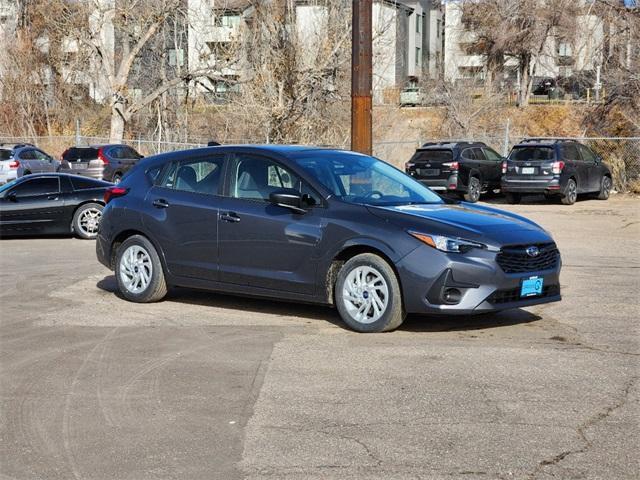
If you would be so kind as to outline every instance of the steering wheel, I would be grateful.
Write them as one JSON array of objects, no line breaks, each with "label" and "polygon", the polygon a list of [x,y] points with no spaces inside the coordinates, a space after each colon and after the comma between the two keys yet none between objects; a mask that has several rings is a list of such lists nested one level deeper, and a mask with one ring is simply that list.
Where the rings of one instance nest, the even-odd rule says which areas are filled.
[{"label": "steering wheel", "polygon": [[363,198],[366,199],[372,198],[375,196],[377,196],[379,200],[380,199],[385,195],[381,192],[377,190],[373,190],[365,194]]}]

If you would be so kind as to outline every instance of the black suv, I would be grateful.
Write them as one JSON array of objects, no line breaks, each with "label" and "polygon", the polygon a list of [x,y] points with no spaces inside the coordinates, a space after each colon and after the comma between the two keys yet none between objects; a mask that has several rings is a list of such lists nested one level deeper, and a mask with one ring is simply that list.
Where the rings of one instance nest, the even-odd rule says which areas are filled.
[{"label": "black suv", "polygon": [[143,157],[134,149],[126,145],[98,145],[86,147],[72,147],[68,149],[62,154],[60,172],[86,176],[115,183],[119,183],[125,173]]},{"label": "black suv", "polygon": [[568,205],[575,203],[578,194],[592,193],[599,199],[606,200],[609,196],[612,186],[611,172],[600,157],[583,144],[571,139],[527,139],[514,146],[507,160],[503,163],[501,189],[506,195],[508,203],[519,203],[522,193],[543,193],[547,198],[560,196],[562,203]]},{"label": "black suv", "polygon": [[483,190],[492,190],[500,187],[501,167],[504,158],[485,144],[481,142],[453,141],[427,142],[416,151],[412,158],[405,165],[405,169],[408,174],[433,190],[442,190],[459,194],[468,202],[477,202]]}]

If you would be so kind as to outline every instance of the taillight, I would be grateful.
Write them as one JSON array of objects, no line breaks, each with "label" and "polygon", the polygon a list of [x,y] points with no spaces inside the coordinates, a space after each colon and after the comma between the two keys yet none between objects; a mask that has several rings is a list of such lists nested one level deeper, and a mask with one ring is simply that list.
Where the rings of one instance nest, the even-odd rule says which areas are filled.
[{"label": "taillight", "polygon": [[103,151],[101,147],[98,151],[98,159],[102,161],[105,165],[109,163],[109,161],[105,156],[103,153]]},{"label": "taillight", "polygon": [[409,170],[411,168],[415,166],[416,165],[412,162],[406,162],[405,165],[405,170]]},{"label": "taillight", "polygon": [[449,162],[447,163],[446,163],[441,164],[445,167],[449,167],[451,171],[452,170],[457,171],[459,168],[459,163],[457,162]]},{"label": "taillight", "polygon": [[60,156],[61,161],[64,160],[64,159],[67,154],[69,150],[70,149],[66,149],[61,155],[61,158]]},{"label": "taillight", "polygon": [[555,174],[560,174],[562,171],[565,165],[565,162],[561,161],[557,161],[553,163],[552,168],[552,173]]},{"label": "taillight", "polygon": [[103,199],[104,199],[105,204],[106,204],[111,200],[115,198],[124,196],[128,193],[128,189],[127,188],[119,187],[115,186],[117,187],[110,187],[105,191]]},{"label": "taillight", "polygon": [[13,161],[9,163],[9,168],[14,169],[19,167],[20,166],[20,162],[17,160],[13,160]]}]

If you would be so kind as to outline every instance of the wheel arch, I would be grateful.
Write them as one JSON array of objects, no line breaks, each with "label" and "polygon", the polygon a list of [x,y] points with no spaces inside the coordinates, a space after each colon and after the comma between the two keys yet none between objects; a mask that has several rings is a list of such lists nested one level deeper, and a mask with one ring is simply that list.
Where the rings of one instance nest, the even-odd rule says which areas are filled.
[{"label": "wheel arch", "polygon": [[163,251],[154,239],[144,231],[137,229],[126,229],[115,235],[110,245],[109,260],[110,268],[115,269],[115,257],[119,246],[132,236],[138,235],[143,237],[149,241],[153,246],[155,248],[162,265],[164,271],[168,273],[168,271]]},{"label": "wheel arch", "polygon": [[325,299],[329,305],[335,305],[335,298],[334,294],[337,277],[342,265],[355,256],[366,253],[374,254],[386,261],[395,274],[400,286],[401,292],[403,291],[401,277],[389,252],[383,246],[375,244],[371,242],[363,242],[361,243],[353,243],[346,245],[334,255],[324,273]]}]

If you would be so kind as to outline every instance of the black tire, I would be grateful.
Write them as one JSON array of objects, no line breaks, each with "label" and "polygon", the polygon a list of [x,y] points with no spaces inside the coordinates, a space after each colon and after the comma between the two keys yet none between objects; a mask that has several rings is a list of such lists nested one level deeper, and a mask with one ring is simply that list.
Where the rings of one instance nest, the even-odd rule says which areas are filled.
[{"label": "black tire", "polygon": [[505,192],[505,198],[508,204],[519,204],[521,200],[521,194],[519,193],[509,192]]},{"label": "black tire", "polygon": [[[403,322],[406,316],[403,306],[402,295],[399,282],[393,269],[384,259],[377,255],[368,253],[355,256],[346,262],[339,271],[335,286],[335,302],[341,317],[350,328],[356,331],[365,333],[390,331],[399,327]],[[350,301],[345,290],[345,285],[353,285],[352,279],[357,277],[358,272],[364,272],[365,281],[371,281],[371,284],[363,285],[362,291],[357,293],[355,300],[366,309],[363,314],[366,319],[371,311],[371,322],[358,320],[353,314],[353,310],[359,308],[356,304]],[[376,299],[385,305],[381,311],[377,304]],[[386,288],[386,296],[381,293]]]},{"label": "black tire", "polygon": [[482,186],[479,178],[475,177],[470,177],[468,182],[467,191],[464,195],[465,201],[472,203],[476,203],[480,199]]},{"label": "black tire", "polygon": [[97,235],[99,223],[104,206],[97,203],[87,203],[82,205],[75,211],[72,222],[72,229],[74,234],[83,239],[95,239]]},{"label": "black tire", "polygon": [[[164,298],[167,292],[167,285],[162,265],[156,249],[148,239],[140,235],[135,235],[126,239],[117,249],[115,264],[115,273],[118,289],[122,296],[131,302],[146,303],[156,302]],[[137,292],[135,288],[130,288],[125,282],[124,278],[128,278],[132,284],[138,279],[138,284],[141,288],[144,282],[140,279],[142,270],[146,271],[147,284]],[[140,263],[133,265],[129,260],[123,260],[124,255]],[[147,261],[142,261],[146,259],[141,254],[144,252]],[[138,273],[138,277],[133,276]]]},{"label": "black tire", "polygon": [[112,179],[112,183],[117,184],[119,184],[122,179],[122,175],[119,173],[115,173]]},{"label": "black tire", "polygon": [[608,175],[604,175],[601,181],[601,185],[600,190],[597,194],[596,198],[600,200],[606,200],[609,198],[612,187],[612,179]]},{"label": "black tire", "polygon": [[576,202],[577,198],[577,184],[573,178],[570,178],[567,182],[567,184],[564,190],[563,195],[561,199],[562,204],[567,205],[572,205]]}]

